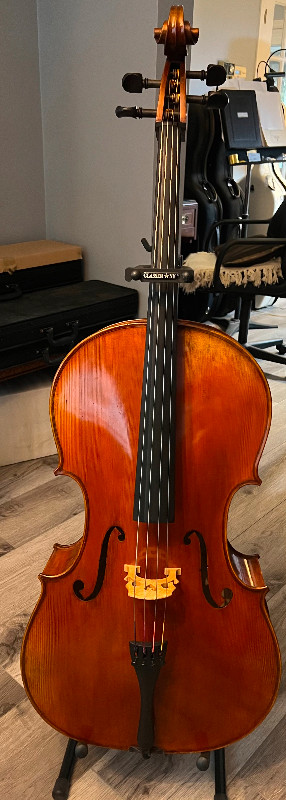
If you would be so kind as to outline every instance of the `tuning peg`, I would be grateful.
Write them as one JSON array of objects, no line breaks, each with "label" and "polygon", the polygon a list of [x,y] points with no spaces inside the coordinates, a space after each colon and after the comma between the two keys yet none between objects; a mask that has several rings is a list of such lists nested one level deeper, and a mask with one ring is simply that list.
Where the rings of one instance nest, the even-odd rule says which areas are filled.
[{"label": "tuning peg", "polygon": [[195,71],[186,71],[186,79],[197,79],[206,81],[206,85],[211,86],[217,86],[221,85],[225,82],[226,78],[226,69],[221,65],[217,65],[211,64],[207,66],[207,70]]},{"label": "tuning peg", "polygon": [[222,110],[226,107],[229,102],[228,95],[222,91],[216,92],[209,92],[206,103],[207,107],[213,109]]},{"label": "tuning peg", "polygon": [[124,90],[130,93],[142,93],[143,89],[154,88],[160,88],[160,81],[144,78],[141,73],[126,73],[122,79],[122,86]]},{"label": "tuning peg", "polygon": [[222,91],[216,92],[209,92],[208,95],[197,96],[197,95],[186,95],[186,101],[191,104],[193,103],[198,104],[206,105],[208,108],[213,109],[221,110],[225,108],[229,101],[228,95]]},{"label": "tuning peg", "polygon": [[115,113],[118,118],[125,117],[142,118],[151,117],[155,118],[157,113],[155,109],[143,109],[140,107],[135,106],[133,107],[128,107],[116,106]]},{"label": "tuning peg", "polygon": [[206,85],[209,86],[217,86],[222,85],[225,81],[227,76],[225,68],[221,65],[210,64],[207,68]]}]

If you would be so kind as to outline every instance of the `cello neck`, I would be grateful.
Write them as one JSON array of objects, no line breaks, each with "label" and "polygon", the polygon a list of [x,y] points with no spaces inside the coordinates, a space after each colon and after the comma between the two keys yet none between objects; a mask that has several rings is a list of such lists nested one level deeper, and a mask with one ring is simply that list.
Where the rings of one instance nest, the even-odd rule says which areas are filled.
[{"label": "cello neck", "polygon": [[[139,522],[156,523],[173,522],[175,513],[175,400],[176,378],[176,337],[178,288],[176,284],[162,284],[150,283],[149,293],[146,340],[137,463],[133,518]],[[164,89],[164,101],[158,99],[163,108],[163,118],[156,126],[158,144],[157,175],[155,188],[152,251],[152,267],[163,272],[173,271],[177,268],[179,256],[179,199],[181,142],[185,126],[180,119],[180,66],[167,61],[163,77]],[[171,111],[170,102],[175,104]]]},{"label": "cello neck", "polygon": [[175,442],[175,399],[176,377],[176,339],[177,317],[177,287],[174,285],[165,289],[161,285],[152,284],[149,291],[147,325],[139,433],[133,517],[137,522],[157,523],[174,521]]},{"label": "cello neck", "polygon": [[179,255],[179,196],[180,174],[180,157],[182,134],[180,127],[175,121],[158,123],[156,131],[158,142],[157,169],[154,202],[153,232],[152,249],[152,267],[156,270],[173,270],[177,268]]},{"label": "cello neck", "polygon": [[[175,509],[175,407],[176,385],[176,341],[178,288],[175,284],[171,285],[167,283],[150,283],[140,420],[133,517],[137,522],[166,523],[174,521]],[[155,29],[154,35],[157,42],[165,45],[166,61],[161,81],[156,116],[156,133],[158,142],[157,175],[155,190],[152,250],[152,268],[169,273],[177,268],[179,255],[179,211],[180,149],[186,126],[186,78],[185,67],[186,45],[197,42],[198,30],[192,28],[184,19],[182,6],[172,7],[168,19],[160,29]]]}]

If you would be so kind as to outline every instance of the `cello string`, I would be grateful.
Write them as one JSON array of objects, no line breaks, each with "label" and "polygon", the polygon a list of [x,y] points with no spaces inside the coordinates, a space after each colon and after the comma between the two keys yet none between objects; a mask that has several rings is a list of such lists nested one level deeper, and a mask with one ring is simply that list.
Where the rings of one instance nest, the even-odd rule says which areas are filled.
[{"label": "cello string", "polygon": [[156,264],[158,245],[158,228],[159,206],[161,179],[162,156],[163,140],[163,120],[162,122],[160,132],[159,160],[157,168],[157,174],[156,178],[157,184],[157,198],[155,195],[154,210],[154,230],[153,253],[153,267],[156,268]]},{"label": "cello string", "polygon": [[[155,351],[154,376],[153,399],[151,437],[150,460],[150,477],[149,482],[148,505],[147,521],[146,540],[145,563],[145,593],[147,586],[148,555],[149,539],[150,513],[151,488],[152,482],[153,449],[154,437],[155,409],[156,405],[157,372],[158,354],[158,345],[160,321],[161,293],[161,288],[159,284],[158,290],[157,317]],[[160,245],[160,261],[159,268],[162,269],[163,249],[163,235],[165,216],[166,183],[167,173],[168,138],[168,125],[166,128],[166,136],[164,136],[164,166],[163,170],[164,176],[163,182],[162,203],[161,236]],[[144,595],[143,620],[144,642],[146,639],[146,600]],[[154,635],[154,621],[153,623],[153,637]]]},{"label": "cello string", "polygon": [[167,313],[168,303],[167,305],[168,295],[166,290],[165,297],[165,311],[164,334],[163,359],[162,393],[162,405],[161,426],[160,449],[159,483],[159,509],[158,507],[159,519],[157,525],[157,542],[156,565],[156,591],[154,612],[153,633],[153,653],[155,648],[156,630],[157,608],[158,595],[157,584],[159,573],[159,554],[160,532],[160,523],[161,501],[162,470],[163,433],[163,421],[164,411],[165,389],[166,352],[167,324]]},{"label": "cello string", "polygon": [[[170,473],[171,443],[172,415],[173,385],[173,364],[174,342],[175,307],[177,302],[178,294],[176,290],[175,284],[173,284],[172,311],[171,340],[170,367],[171,371],[170,378],[170,396],[169,419],[170,423],[169,430],[169,448],[168,471],[168,496],[167,501],[168,517],[169,519],[170,487]],[[178,232],[177,229],[177,221],[179,173],[179,129],[177,126],[176,157],[175,182],[175,209],[174,232],[174,251],[173,255],[174,259],[174,269],[176,265],[176,256]],[[162,630],[161,649],[163,648],[166,620],[167,598],[167,592],[164,603],[164,609]],[[167,570],[169,566],[169,523],[167,519],[166,536],[166,556]]]},{"label": "cello string", "polygon": [[[151,345],[151,326],[153,314],[154,288],[153,284],[150,284],[149,297],[150,299],[148,321],[148,329],[147,334],[148,338],[147,351],[147,362],[146,369],[145,390],[142,441],[140,475],[139,488],[138,511],[136,539],[135,560],[134,588],[133,603],[134,642],[137,642],[136,625],[136,578],[138,562],[139,537],[140,525],[140,517],[142,493],[143,467],[143,461],[146,429],[147,409],[148,384],[149,380],[150,359]],[[160,182],[159,178],[161,173],[162,155],[163,123],[160,132],[159,157],[157,167],[157,199],[155,192],[154,205],[155,209],[154,224],[153,251],[154,251],[153,260],[154,266],[158,245],[158,217],[160,186]]]},{"label": "cello string", "polygon": [[[154,428],[155,412],[156,389],[157,373],[158,347],[158,334],[159,328],[160,306],[160,285],[158,291],[158,308],[156,332],[155,354],[154,375],[153,405],[152,412],[151,446],[150,457],[150,474],[148,498],[148,511],[146,535],[145,564],[145,593],[147,588],[148,553],[149,539],[150,511],[151,480],[152,475],[153,455]],[[144,595],[144,610],[143,617],[144,621],[143,625],[144,635],[144,641],[146,641],[146,600]]]},{"label": "cello string", "polygon": [[[157,525],[157,541],[156,564],[156,589],[154,610],[153,633],[153,653],[155,648],[156,634],[157,607],[158,597],[158,591],[159,563],[160,524],[161,504],[162,482],[162,466],[163,444],[163,430],[164,412],[165,390],[166,355],[167,325],[168,297],[168,293],[165,289],[165,309],[164,332],[163,357],[162,391],[161,433],[160,440],[160,453],[159,476],[159,505],[158,509],[159,517]],[[169,188],[169,221],[167,247],[167,266],[169,266],[170,250],[170,214],[171,192],[171,177],[170,175]],[[167,121],[167,129],[169,132],[169,124]],[[173,134],[172,137],[172,144],[171,151],[173,148]],[[171,165],[172,163],[172,151],[171,153]],[[168,133],[167,140],[168,142],[169,135]]]},{"label": "cello string", "polygon": [[137,639],[136,630],[136,579],[138,560],[139,536],[140,522],[141,500],[143,469],[143,459],[146,427],[147,407],[148,383],[149,373],[151,334],[151,322],[153,311],[153,285],[151,284],[150,298],[149,319],[148,340],[146,373],[144,407],[143,422],[142,443],[141,458],[140,475],[139,490],[138,511],[137,526],[136,539],[135,560],[134,583],[133,606],[134,636],[134,642],[136,643]]},{"label": "cello string", "polygon": [[[159,554],[160,532],[161,492],[162,494],[162,469],[163,447],[163,434],[164,416],[165,394],[166,357],[167,332],[168,310],[168,304],[169,292],[166,286],[165,295],[165,310],[164,333],[163,356],[162,396],[161,430],[160,443],[160,456],[159,479],[159,517],[157,531],[157,543],[156,566],[156,592],[154,612],[153,633],[153,652],[154,650],[156,635],[157,605],[158,598],[157,585],[159,570]],[[173,161],[174,139],[174,127],[172,122],[171,129],[172,133],[171,138],[170,168],[169,173],[169,187],[168,222],[167,249],[167,268],[171,268],[170,261],[170,244],[171,222],[172,200],[173,176]],[[168,132],[167,142],[169,137],[169,121],[166,125]],[[165,602],[167,597],[167,574],[166,577],[166,593]]]}]

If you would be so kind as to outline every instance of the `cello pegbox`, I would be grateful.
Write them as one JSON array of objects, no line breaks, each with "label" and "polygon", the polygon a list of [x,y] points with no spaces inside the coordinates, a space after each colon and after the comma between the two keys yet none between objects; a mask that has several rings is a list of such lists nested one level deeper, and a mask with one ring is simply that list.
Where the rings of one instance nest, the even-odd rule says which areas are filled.
[{"label": "cello pegbox", "polygon": [[199,28],[192,28],[189,22],[184,20],[184,10],[183,6],[171,6],[168,20],[165,20],[161,28],[154,28],[154,36],[157,44],[164,44],[164,53],[169,58],[175,57],[176,59],[183,60],[186,54],[186,46],[196,44],[199,37]]},{"label": "cello pegbox", "polygon": [[154,35],[156,42],[164,44],[164,52],[167,57],[161,81],[157,108],[156,121],[157,129],[159,123],[168,122],[179,122],[182,131],[186,129],[186,82],[185,59],[187,52],[187,45],[196,43],[198,39],[199,33],[198,29],[191,28],[190,23],[184,20],[184,11],[183,6],[171,6],[168,20],[163,23],[162,28],[158,28],[154,29]]}]

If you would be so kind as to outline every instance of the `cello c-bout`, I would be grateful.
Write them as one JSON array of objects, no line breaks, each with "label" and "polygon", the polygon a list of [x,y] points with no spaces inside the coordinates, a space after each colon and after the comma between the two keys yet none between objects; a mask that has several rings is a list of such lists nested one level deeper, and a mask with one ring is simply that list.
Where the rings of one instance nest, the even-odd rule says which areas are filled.
[{"label": "cello c-bout", "polygon": [[[270,425],[271,405],[269,387],[257,363],[239,344],[221,332],[202,325],[177,321],[177,282],[151,280],[147,319],[112,325],[78,344],[60,366],[52,387],[50,413],[59,456],[58,474],[69,475],[79,483],[85,500],[85,530],[74,545],[57,545],[40,577],[43,591],[26,630],[22,651],[22,671],[25,688],[35,708],[48,723],[71,738],[108,747],[126,749],[138,743],[144,756],[156,747],[168,752],[205,751],[222,747],[247,735],[265,718],[276,698],[280,676],[280,653],[264,600],[267,592],[257,557],[240,554],[227,542],[227,515],[232,496],[245,483],[259,483],[258,464]],[[186,119],[185,64],[186,45],[195,42],[199,33],[184,22],[182,6],[171,8],[169,19],[156,34],[156,40],[164,43],[167,59],[161,83],[156,120],[158,151],[152,257],[153,271],[176,273],[179,251],[179,164]]]}]

